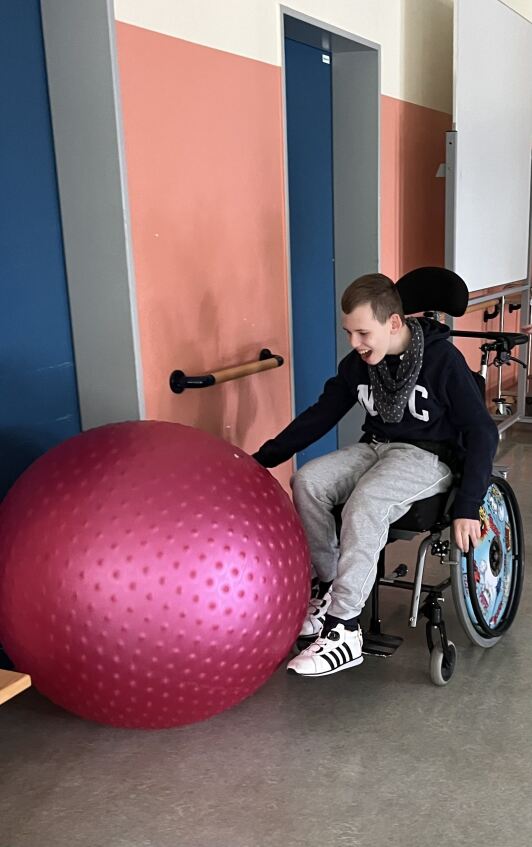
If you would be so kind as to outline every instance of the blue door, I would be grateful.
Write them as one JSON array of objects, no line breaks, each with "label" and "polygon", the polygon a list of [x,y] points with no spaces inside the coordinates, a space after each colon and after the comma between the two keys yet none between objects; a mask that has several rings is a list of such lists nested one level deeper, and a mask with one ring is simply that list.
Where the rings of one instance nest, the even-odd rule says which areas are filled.
[{"label": "blue door", "polygon": [[[285,55],[289,204],[295,404],[297,415],[316,401],[326,380],[336,372],[336,322],[334,268],[332,143],[331,53],[285,38]],[[298,467],[310,459],[338,449],[337,428],[297,455]]]},{"label": "blue door", "polygon": [[48,448],[80,431],[80,423],[62,240],[39,0],[1,0],[0,54],[2,111],[0,262],[0,497],[31,462]]}]

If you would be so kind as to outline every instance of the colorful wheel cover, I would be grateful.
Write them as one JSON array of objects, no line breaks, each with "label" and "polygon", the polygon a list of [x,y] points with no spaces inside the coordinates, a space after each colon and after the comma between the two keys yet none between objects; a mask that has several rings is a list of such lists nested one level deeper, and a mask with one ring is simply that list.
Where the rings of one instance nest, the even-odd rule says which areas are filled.
[{"label": "colorful wheel cover", "polygon": [[[498,486],[492,482],[487,492],[480,510],[481,540],[473,552],[474,574],[477,596],[485,625],[494,630],[504,618],[511,598],[511,590],[515,564],[512,552],[512,532],[507,502]],[[477,619],[470,600],[467,572],[467,556],[461,556],[461,571],[467,610],[471,620],[476,625]]]}]

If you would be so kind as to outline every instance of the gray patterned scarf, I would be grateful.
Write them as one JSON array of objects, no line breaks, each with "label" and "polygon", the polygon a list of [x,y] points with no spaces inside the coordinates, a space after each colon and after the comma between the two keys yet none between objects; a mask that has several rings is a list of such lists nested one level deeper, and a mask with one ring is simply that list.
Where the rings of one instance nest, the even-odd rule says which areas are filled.
[{"label": "gray patterned scarf", "polygon": [[374,402],[374,407],[384,422],[389,423],[397,423],[402,421],[408,399],[415,385],[422,365],[424,348],[424,337],[421,325],[416,318],[407,318],[406,323],[411,332],[411,340],[400,361],[395,378],[391,375],[385,358],[375,366],[368,366],[370,384]]}]

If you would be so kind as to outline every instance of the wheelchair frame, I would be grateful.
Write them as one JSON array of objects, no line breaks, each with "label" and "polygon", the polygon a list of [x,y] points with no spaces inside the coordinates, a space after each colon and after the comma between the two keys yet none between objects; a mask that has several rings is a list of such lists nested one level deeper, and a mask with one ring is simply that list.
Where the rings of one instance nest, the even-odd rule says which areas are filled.
[{"label": "wheelchair frame", "polygon": [[[515,555],[510,613],[507,620],[491,632],[483,621],[467,621],[468,613],[461,567],[462,554],[452,539],[452,531],[449,510],[456,489],[454,484],[447,495],[436,495],[444,502],[443,515],[425,530],[391,525],[387,543],[380,553],[377,566],[377,575],[370,598],[371,615],[368,629],[364,633],[364,652],[370,655],[391,656],[402,642],[403,637],[383,634],[380,616],[380,587],[410,590],[412,594],[408,626],[416,628],[421,614],[427,618],[426,634],[430,657],[429,671],[432,682],[437,685],[446,685],[453,675],[457,661],[456,647],[448,637],[442,607],[444,592],[451,586],[459,620],[469,638],[475,645],[485,648],[494,646],[513,622],[519,602],[523,580],[524,554],[522,523],[516,498],[507,480],[507,467],[494,467],[489,491],[499,481],[509,499],[518,551]],[[510,355],[513,346],[528,342],[528,336],[516,333],[480,333],[452,331],[451,335],[486,339],[481,346],[482,355],[480,377],[485,379],[490,351],[495,351],[494,364],[499,367],[512,361],[519,361]],[[418,547],[414,580],[403,580],[408,571],[406,564],[401,564],[387,577],[385,570],[386,545],[397,540],[411,540],[423,532],[429,532]],[[429,550],[452,569],[449,576],[434,586],[423,581],[426,557]],[[473,551],[470,546],[467,569],[469,598],[476,595],[473,579]],[[397,524],[408,522],[409,511]],[[442,534],[448,530],[450,535],[449,539],[442,539]],[[421,604],[422,594],[427,596]],[[435,633],[439,640],[435,644]]]}]

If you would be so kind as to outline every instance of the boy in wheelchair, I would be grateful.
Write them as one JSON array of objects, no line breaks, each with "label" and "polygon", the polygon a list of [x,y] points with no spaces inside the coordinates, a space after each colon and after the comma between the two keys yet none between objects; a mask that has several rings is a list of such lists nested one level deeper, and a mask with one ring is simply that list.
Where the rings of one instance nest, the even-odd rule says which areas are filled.
[{"label": "boy in wheelchair", "polygon": [[[463,474],[452,508],[454,538],[464,553],[480,539],[479,509],[488,486],[499,433],[488,412],[474,378],[462,354],[448,340],[449,328],[430,318],[405,318],[402,301],[392,281],[381,274],[369,274],[352,282],[342,296],[343,325],[353,349],[339,364],[337,375],[327,381],[317,403],[296,417],[278,436],[264,444],[253,457],[265,467],[275,467],[323,436],[359,401],[367,411],[360,442],[306,463],[292,478],[293,499],[305,529],[310,548],[314,575],[308,612],[300,634],[310,645],[288,663],[288,671],[304,676],[325,676],[362,663],[362,634],[358,619],[375,582],[379,555],[387,540],[390,525],[407,513],[412,503],[446,491],[453,481],[452,465],[459,460]],[[339,544],[333,509],[343,504]]]}]

